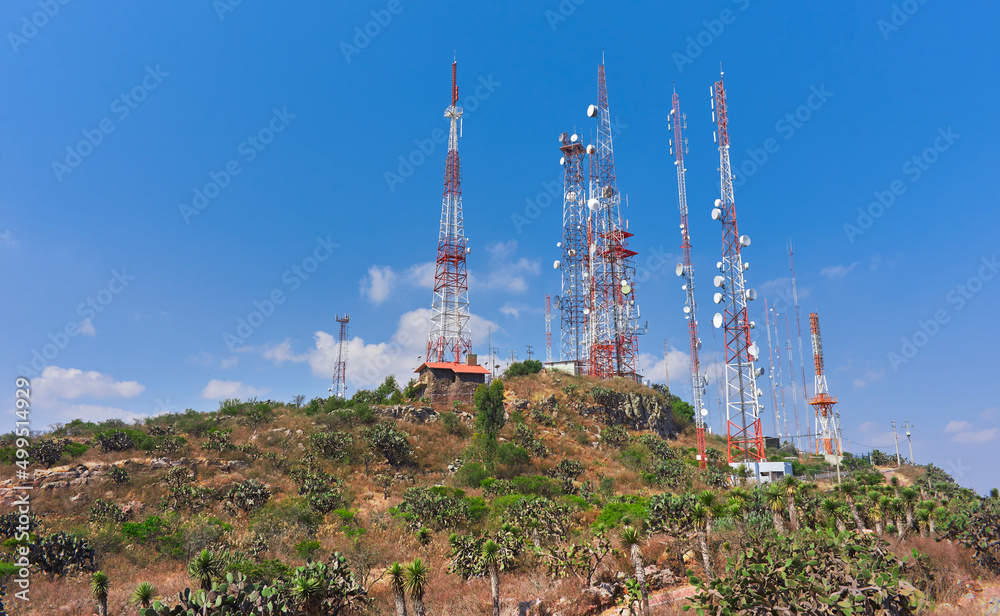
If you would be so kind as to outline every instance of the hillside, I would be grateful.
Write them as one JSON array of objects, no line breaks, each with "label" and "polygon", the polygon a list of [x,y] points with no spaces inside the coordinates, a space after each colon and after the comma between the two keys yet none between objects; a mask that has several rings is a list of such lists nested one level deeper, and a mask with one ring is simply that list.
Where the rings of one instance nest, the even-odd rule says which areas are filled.
[{"label": "hillside", "polygon": [[[537,373],[505,380],[501,413],[488,413],[489,395],[479,406],[431,407],[409,397],[391,380],[348,401],[316,399],[308,403],[226,400],[217,411],[160,415],[137,425],[74,421],[32,442],[33,479],[31,538],[17,537],[17,520],[10,515],[0,520],[8,563],[22,544],[32,555],[31,608],[10,595],[4,599],[9,614],[93,615],[98,607],[90,587],[96,569],[106,573],[108,614],[144,613],[128,599],[143,581],[166,607],[182,604],[179,593],[199,586],[259,611],[211,611],[207,613],[342,614],[354,609],[380,615],[394,612],[394,585],[386,570],[394,562],[423,564],[410,570],[428,613],[458,616],[491,613],[491,576],[496,574],[503,613],[596,614],[652,592],[651,614],[679,613],[680,597],[700,592],[700,604],[713,609],[790,574],[757,562],[771,554],[795,560],[815,575],[769,596],[793,602],[845,588],[841,600],[861,605],[893,604],[903,613],[951,613],[942,604],[983,602],[971,589],[989,588],[998,572],[1000,504],[962,489],[937,467],[905,466],[891,480],[857,459],[845,463],[846,484],[793,480],[768,489],[740,484],[723,464],[725,440],[709,436],[709,469],[697,470],[690,406],[669,394],[625,381],[603,382],[556,373]],[[826,464],[796,459],[796,473],[823,472]],[[8,479],[0,488],[6,511],[12,511],[14,496]],[[16,459],[13,435],[4,436],[0,456]],[[17,567],[7,567],[6,584],[12,595]],[[260,607],[268,594],[287,607]],[[148,614],[186,613],[153,606]],[[699,587],[718,575],[711,590]]]}]

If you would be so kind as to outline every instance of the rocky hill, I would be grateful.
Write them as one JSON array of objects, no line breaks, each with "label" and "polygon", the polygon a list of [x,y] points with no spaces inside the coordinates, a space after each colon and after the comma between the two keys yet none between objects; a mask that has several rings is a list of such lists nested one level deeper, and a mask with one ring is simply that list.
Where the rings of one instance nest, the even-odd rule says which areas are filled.
[{"label": "rocky hill", "polygon": [[[621,606],[668,615],[690,600],[709,610],[726,608],[786,574],[753,564],[767,553],[802,562],[802,570],[817,569],[769,600],[801,603],[836,594],[857,610],[880,602],[902,614],[938,609],[937,604],[978,601],[969,584],[987,584],[997,572],[999,504],[961,489],[936,467],[905,467],[892,482],[857,460],[844,464],[851,477],[844,487],[793,480],[770,489],[741,484],[723,461],[725,441],[709,436],[709,469],[697,469],[689,406],[670,394],[623,381],[601,382],[552,372],[513,378],[487,391],[477,405],[432,406],[412,399],[391,380],[348,401],[315,399],[307,404],[226,400],[218,410],[160,415],[138,425],[74,421],[32,442],[33,484],[29,521],[10,515],[1,518],[7,592],[17,592],[19,550],[29,554],[31,603],[7,596],[8,614],[91,615],[106,601],[108,614],[195,614],[248,614],[392,613],[399,598],[412,609],[456,616],[493,613],[494,591],[502,614],[597,614]],[[18,497],[8,480],[0,483],[0,498],[8,512]],[[0,438],[0,458],[17,459],[15,438]],[[795,466],[802,472],[822,471],[823,462],[804,459]]]}]

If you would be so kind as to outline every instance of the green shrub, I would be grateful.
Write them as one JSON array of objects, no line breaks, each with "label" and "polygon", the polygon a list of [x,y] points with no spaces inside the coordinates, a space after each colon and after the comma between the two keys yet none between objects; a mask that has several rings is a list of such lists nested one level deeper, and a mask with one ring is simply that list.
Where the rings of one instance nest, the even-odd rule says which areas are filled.
[{"label": "green shrub", "polygon": [[585,470],[583,464],[576,460],[567,458],[560,461],[549,473],[550,476],[570,482],[576,480]]},{"label": "green shrub", "polygon": [[146,434],[138,430],[132,429],[120,429],[101,432],[96,435],[96,440],[98,444],[103,452],[122,452],[137,449],[147,451],[152,449],[154,445],[153,439]]},{"label": "green shrub", "polygon": [[430,487],[413,487],[406,490],[403,502],[398,509],[399,514],[415,529],[425,525],[437,530],[457,527],[485,513],[485,502],[481,499],[468,499],[461,490],[438,486]]},{"label": "green shrub", "polygon": [[594,528],[601,524],[610,529],[621,525],[629,525],[641,527],[644,523],[648,516],[648,499],[629,495],[622,495],[613,498],[604,506],[594,523]]},{"label": "green shrub", "polygon": [[505,379],[512,377],[534,374],[540,372],[543,367],[542,362],[537,360],[524,360],[526,361],[512,363],[505,371],[502,378]]},{"label": "green shrub", "polygon": [[624,465],[635,470],[642,470],[646,468],[649,456],[649,450],[643,445],[637,443],[631,445],[622,451],[619,457]]},{"label": "green shrub", "polygon": [[327,513],[345,505],[345,499],[343,493],[343,482],[338,478],[328,473],[316,470],[297,469],[292,472],[292,477],[299,486],[300,494],[306,497],[312,508],[321,513]]},{"label": "green shrub", "polygon": [[446,411],[440,414],[439,418],[446,433],[463,438],[469,435],[470,430],[454,412]]},{"label": "green shrub", "polygon": [[513,440],[516,444],[528,451],[531,455],[539,457],[544,457],[548,455],[548,450],[544,444],[538,440],[532,430],[522,423],[518,423],[515,428],[515,432]]},{"label": "green shrub", "polygon": [[561,482],[549,477],[541,476],[518,476],[511,479],[511,484],[515,492],[519,494],[544,496],[548,498],[554,498],[565,493]]},{"label": "green shrub", "polygon": [[500,464],[508,466],[515,466],[524,465],[530,463],[531,456],[527,450],[513,443],[501,443],[497,448],[496,457],[496,461]]},{"label": "green shrub", "polygon": [[164,524],[162,519],[157,516],[149,516],[140,523],[132,522],[127,522],[122,525],[122,534],[126,537],[142,544],[150,544],[159,539],[164,529]]},{"label": "green shrub", "polygon": [[318,551],[321,547],[321,542],[314,540],[304,540],[294,545],[294,549],[297,555],[302,559],[310,559],[316,551]]},{"label": "green shrub", "polygon": [[474,488],[479,487],[483,481],[489,478],[489,474],[484,465],[478,462],[465,462],[458,470],[455,475],[455,481],[459,486]]}]

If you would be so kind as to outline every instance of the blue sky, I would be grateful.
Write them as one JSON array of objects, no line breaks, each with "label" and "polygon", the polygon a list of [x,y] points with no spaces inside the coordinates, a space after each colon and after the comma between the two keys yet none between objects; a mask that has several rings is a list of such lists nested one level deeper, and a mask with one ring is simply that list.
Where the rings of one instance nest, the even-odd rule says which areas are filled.
[{"label": "blue sky", "polygon": [[620,187],[629,197],[628,217],[640,268],[637,296],[649,330],[640,343],[644,372],[664,381],[663,340],[669,341],[671,386],[689,397],[683,293],[673,272],[679,252],[675,175],[667,147],[667,112],[673,82],[689,119],[688,191],[707,365],[712,362],[710,275],[721,250],[721,229],[708,215],[719,186],[708,89],[725,68],[740,230],[750,236],[748,284],[762,292],[752,309],[762,316],[765,295],[784,312],[789,281],[786,241],[794,242],[804,327],[812,310],[820,313],[829,383],[852,451],[894,447],[889,422],[912,421],[915,461],[932,461],[979,491],[996,485],[1000,416],[993,386],[998,325],[996,144],[1000,137],[991,109],[996,96],[998,7],[989,2],[887,2],[772,5],[755,0],[673,3],[581,0],[487,4],[401,0],[289,6],[225,0],[148,5],[10,0],[0,10],[4,43],[0,65],[0,272],[6,289],[0,311],[0,369],[11,385],[23,365],[35,378],[35,427],[76,418],[130,418],[168,410],[213,409],[221,397],[327,395],[337,314],[351,313],[350,392],[392,373],[406,379],[423,350],[441,195],[450,65],[456,55],[465,121],[461,145],[466,231],[469,237],[474,350],[485,355],[488,331],[502,354],[544,353],[543,295],[558,293],[559,204],[543,207],[561,192],[557,136],[575,130],[588,142],[595,127],[584,111],[596,98],[596,70],[604,50]]}]

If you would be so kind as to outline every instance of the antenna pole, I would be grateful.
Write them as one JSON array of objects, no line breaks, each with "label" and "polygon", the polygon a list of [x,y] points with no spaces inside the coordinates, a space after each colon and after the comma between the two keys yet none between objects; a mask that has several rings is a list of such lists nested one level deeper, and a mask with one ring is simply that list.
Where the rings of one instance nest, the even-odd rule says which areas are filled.
[{"label": "antenna pole", "polygon": [[708,412],[703,400],[704,396],[705,380],[701,374],[699,356],[700,340],[698,336],[697,307],[694,293],[695,285],[691,255],[690,233],[686,195],[685,164],[684,156],[687,152],[686,141],[682,133],[686,126],[686,116],[681,113],[678,94],[674,91],[672,98],[672,106],[668,119],[668,128],[672,129],[671,148],[674,155],[677,179],[683,262],[677,267],[677,274],[683,278],[684,282],[682,286],[686,294],[685,317],[688,322],[688,328],[691,363],[691,376],[697,441],[699,466],[703,469],[707,467],[707,459],[705,443],[705,428]]},{"label": "antenna pole", "polygon": [[812,347],[814,356],[815,376],[815,396],[807,401],[815,410],[817,430],[817,453],[842,455],[841,445],[833,423],[833,406],[837,403],[837,399],[829,394],[825,373],[823,353],[818,314],[814,312],[809,314]]},{"label": "antenna pole", "polygon": [[892,431],[893,429],[896,451],[897,467],[901,467],[901,462],[899,450],[898,435],[896,429],[896,422],[891,420]]}]

